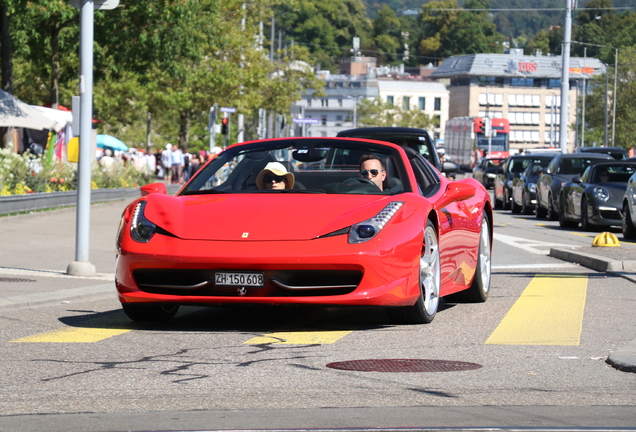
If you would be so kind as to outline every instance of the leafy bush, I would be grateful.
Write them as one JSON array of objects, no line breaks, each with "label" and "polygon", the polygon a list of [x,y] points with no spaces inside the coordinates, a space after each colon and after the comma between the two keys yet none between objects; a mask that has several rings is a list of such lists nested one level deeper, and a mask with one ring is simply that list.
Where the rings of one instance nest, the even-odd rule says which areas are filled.
[{"label": "leafy bush", "polygon": [[[29,153],[25,153],[21,155],[13,153],[10,149],[0,149],[0,195],[12,195],[77,190],[77,164],[73,163],[48,162],[40,157],[36,157]],[[111,169],[105,169],[95,164],[92,170],[92,178],[91,185],[92,189],[105,188],[132,188],[147,184],[153,181],[153,175],[136,169],[130,165],[115,164]]]}]

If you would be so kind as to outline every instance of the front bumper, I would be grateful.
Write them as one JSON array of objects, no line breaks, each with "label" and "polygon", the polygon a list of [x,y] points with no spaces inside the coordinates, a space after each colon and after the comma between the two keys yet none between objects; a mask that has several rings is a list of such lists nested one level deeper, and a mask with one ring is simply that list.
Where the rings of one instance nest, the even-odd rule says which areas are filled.
[{"label": "front bumper", "polygon": [[[140,244],[128,239],[120,249],[116,266],[116,285],[121,303],[144,302],[161,302],[186,304],[261,303],[274,304],[313,304],[402,306],[414,304],[419,295],[418,279],[421,239],[388,243],[379,239],[362,244],[352,245],[346,243],[346,235],[305,241],[257,241],[235,242],[209,241],[186,241],[157,234],[149,244]],[[215,271],[248,272],[264,272],[265,282],[263,287],[239,287],[217,286],[214,281]]]}]

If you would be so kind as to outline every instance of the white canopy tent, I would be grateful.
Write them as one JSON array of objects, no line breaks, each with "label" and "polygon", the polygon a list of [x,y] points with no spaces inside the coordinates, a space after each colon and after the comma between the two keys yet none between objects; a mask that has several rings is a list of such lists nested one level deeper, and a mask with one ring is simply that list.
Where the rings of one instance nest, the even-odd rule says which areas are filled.
[{"label": "white canopy tent", "polygon": [[64,124],[59,124],[55,119],[44,114],[36,108],[21,101],[0,89],[0,127],[20,127],[39,130],[52,129],[58,131],[66,125]]}]

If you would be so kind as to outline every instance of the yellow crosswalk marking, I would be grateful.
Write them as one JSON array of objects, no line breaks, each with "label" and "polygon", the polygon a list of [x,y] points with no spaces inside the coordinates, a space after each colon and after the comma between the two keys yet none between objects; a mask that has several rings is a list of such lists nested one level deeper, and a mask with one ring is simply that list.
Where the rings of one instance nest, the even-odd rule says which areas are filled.
[{"label": "yellow crosswalk marking", "polygon": [[66,327],[25,337],[11,341],[11,342],[28,343],[91,343],[98,342],[105,339],[131,331],[133,328],[124,328],[121,324],[111,317],[102,317],[83,322],[80,327]]},{"label": "yellow crosswalk marking", "polygon": [[520,345],[578,345],[580,341],[587,286],[587,275],[539,275],[535,276],[505,317],[487,340],[485,344]]}]

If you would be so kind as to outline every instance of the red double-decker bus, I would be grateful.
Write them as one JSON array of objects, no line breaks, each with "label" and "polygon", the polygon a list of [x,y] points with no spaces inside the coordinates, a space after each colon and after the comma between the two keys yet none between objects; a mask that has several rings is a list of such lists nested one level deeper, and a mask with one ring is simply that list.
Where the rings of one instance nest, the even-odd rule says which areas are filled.
[{"label": "red double-decker bus", "polygon": [[457,117],[450,120],[446,123],[444,142],[444,147],[447,157],[460,165],[464,169],[471,171],[478,159],[478,154],[494,158],[505,158],[509,156],[509,142],[510,128],[508,119],[496,118],[490,119],[491,127],[494,132],[489,139],[486,133],[483,117]]}]

